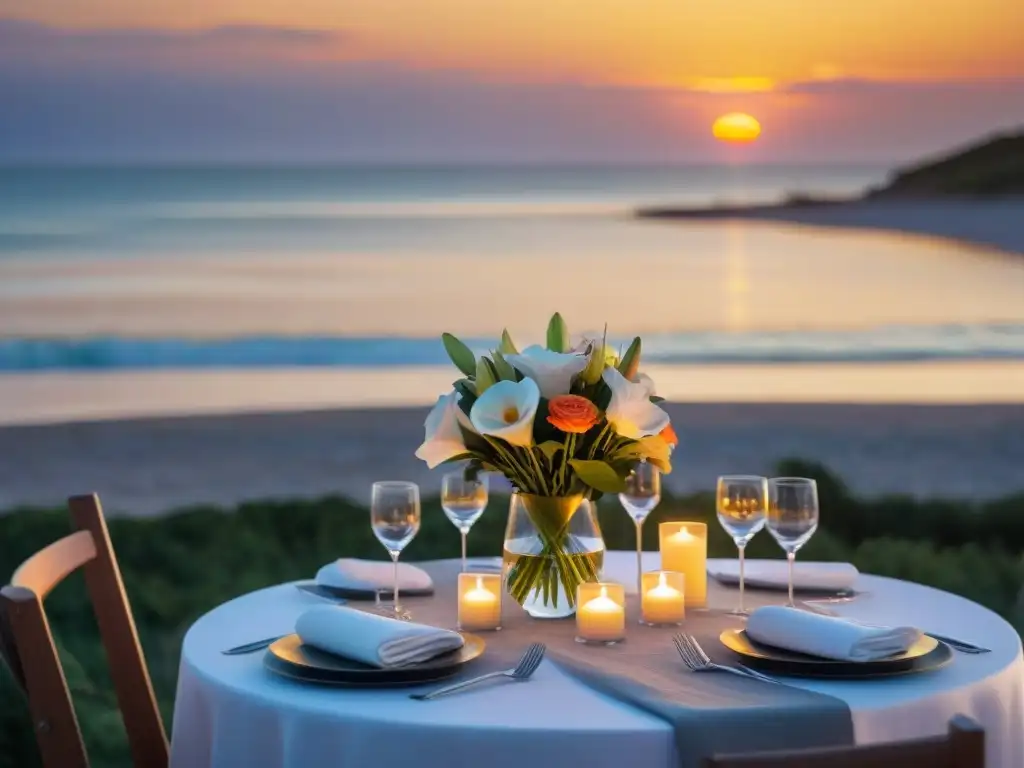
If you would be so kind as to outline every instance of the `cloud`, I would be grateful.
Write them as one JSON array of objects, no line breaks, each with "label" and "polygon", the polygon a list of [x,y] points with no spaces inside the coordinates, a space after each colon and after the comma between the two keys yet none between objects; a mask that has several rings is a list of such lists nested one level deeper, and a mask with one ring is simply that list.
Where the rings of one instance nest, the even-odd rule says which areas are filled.
[{"label": "cloud", "polygon": [[[981,82],[880,82],[847,78],[786,84],[760,92],[597,86],[571,82],[540,84],[487,81],[474,72],[416,68],[399,61],[359,59],[358,45],[345,32],[242,26],[189,31],[147,30],[65,30],[26,22],[0,21],[0,161],[319,162],[712,162],[738,159],[754,162],[900,163],[1024,121],[1024,80]],[[738,150],[714,142],[708,129],[715,116],[730,111],[747,111],[759,118],[765,130],[757,144]]]},{"label": "cloud", "polygon": [[351,37],[346,31],[255,25],[229,25],[198,29],[176,30],[152,28],[120,28],[76,29],[53,27],[33,22],[13,19],[0,19],[0,63],[17,64],[51,70],[73,67],[104,68],[128,65],[137,67],[193,69],[197,66],[238,65],[240,58],[250,64],[254,61],[301,60],[336,57],[343,52]]}]

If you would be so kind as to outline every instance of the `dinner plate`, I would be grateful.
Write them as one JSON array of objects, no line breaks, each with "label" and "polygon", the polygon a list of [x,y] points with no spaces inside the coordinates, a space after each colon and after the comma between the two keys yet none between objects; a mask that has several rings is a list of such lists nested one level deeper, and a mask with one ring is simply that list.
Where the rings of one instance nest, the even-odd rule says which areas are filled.
[{"label": "dinner plate", "polygon": [[265,667],[276,674],[305,682],[329,685],[354,686],[409,686],[445,678],[454,674],[467,664],[481,656],[485,648],[484,639],[472,634],[463,633],[465,644],[461,648],[416,665],[386,669],[371,666],[304,645],[297,634],[288,635],[269,646],[264,661]]},{"label": "dinner plate", "polygon": [[939,668],[952,661],[953,653],[949,646],[925,634],[904,653],[873,661],[856,662],[827,659],[777,648],[755,642],[741,629],[730,629],[721,633],[720,640],[729,650],[740,656],[748,666],[781,675],[826,678],[870,678],[921,672]]}]

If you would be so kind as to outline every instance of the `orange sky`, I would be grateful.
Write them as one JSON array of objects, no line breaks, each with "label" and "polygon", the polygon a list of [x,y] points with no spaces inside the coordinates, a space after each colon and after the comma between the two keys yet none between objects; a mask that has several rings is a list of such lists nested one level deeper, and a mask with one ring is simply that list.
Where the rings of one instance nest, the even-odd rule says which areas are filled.
[{"label": "orange sky", "polygon": [[722,78],[755,78],[748,83],[762,88],[772,82],[841,77],[944,80],[1024,76],[1024,2],[1020,0],[596,0],[212,0],[185,2],[179,0],[0,0],[0,14],[67,27],[132,27],[183,28],[242,23],[346,30],[352,37],[335,53],[343,58],[384,59],[432,67],[449,67],[523,80],[565,80],[650,86],[729,86]]}]

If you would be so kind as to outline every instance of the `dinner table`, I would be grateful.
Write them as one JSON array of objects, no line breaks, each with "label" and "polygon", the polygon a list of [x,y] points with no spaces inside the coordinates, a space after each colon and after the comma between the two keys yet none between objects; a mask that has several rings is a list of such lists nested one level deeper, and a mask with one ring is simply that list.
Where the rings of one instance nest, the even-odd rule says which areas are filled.
[{"label": "dinner table", "polygon": [[[262,638],[292,632],[299,616],[326,600],[288,583],[254,591],[220,605],[198,619],[183,640],[171,740],[171,768],[311,768],[318,766],[405,768],[411,765],[504,768],[558,768],[575,763],[590,768],[679,768],[680,748],[671,723],[656,714],[607,694],[553,660],[547,658],[527,682],[491,685],[426,702],[412,699],[404,687],[361,688],[314,685],[273,674],[265,665],[262,652],[229,656],[223,650]],[[971,600],[920,584],[862,573],[856,576],[853,598],[823,603],[829,613],[875,625],[907,625],[983,646],[988,653],[968,654],[954,651],[952,661],[941,668],[915,674],[865,679],[781,678],[784,685],[833,697],[848,706],[854,742],[859,745],[898,741],[944,734],[952,717],[965,714],[985,728],[987,768],[1024,767],[1024,658],[1019,634],[1005,619]],[[710,579],[707,611],[687,611],[682,631],[709,620],[726,621],[725,612],[736,605],[738,590]],[[629,585],[636,575],[635,553],[607,552],[604,561],[604,579]],[[521,641],[524,650],[545,620],[533,620],[480,636],[503,635],[503,642]],[[785,592],[747,588],[748,607],[785,603]],[[733,743],[742,752],[746,730],[771,724],[736,721]],[[659,552],[644,552],[644,569],[660,568]],[[625,644],[648,629],[642,626],[628,626]],[[504,611],[521,611],[510,599],[505,601]],[[417,601],[409,601],[415,621]],[[678,675],[688,674],[681,661]]]}]

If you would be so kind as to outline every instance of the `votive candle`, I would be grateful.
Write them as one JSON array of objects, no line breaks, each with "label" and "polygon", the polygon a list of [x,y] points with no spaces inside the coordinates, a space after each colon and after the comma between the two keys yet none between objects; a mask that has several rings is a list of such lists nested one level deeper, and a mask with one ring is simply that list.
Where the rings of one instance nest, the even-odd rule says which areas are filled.
[{"label": "votive candle", "polygon": [[643,623],[654,625],[669,625],[681,623],[685,617],[685,575],[679,572],[663,570],[645,573],[642,577],[642,590],[641,611]]},{"label": "votive candle", "polygon": [[501,575],[496,573],[475,573],[465,572],[459,574],[458,589],[459,594],[458,611],[458,625],[460,629],[469,631],[498,630],[501,624]]},{"label": "votive candle", "polygon": [[707,575],[706,571],[707,549],[707,524],[698,522],[662,522],[659,527],[661,563],[663,569],[683,573],[685,582],[685,603],[686,607],[703,608],[707,603]]},{"label": "votive candle", "polygon": [[579,585],[577,592],[577,607],[576,618],[578,642],[611,644],[622,640],[625,635],[625,593],[622,584],[586,582]]}]

